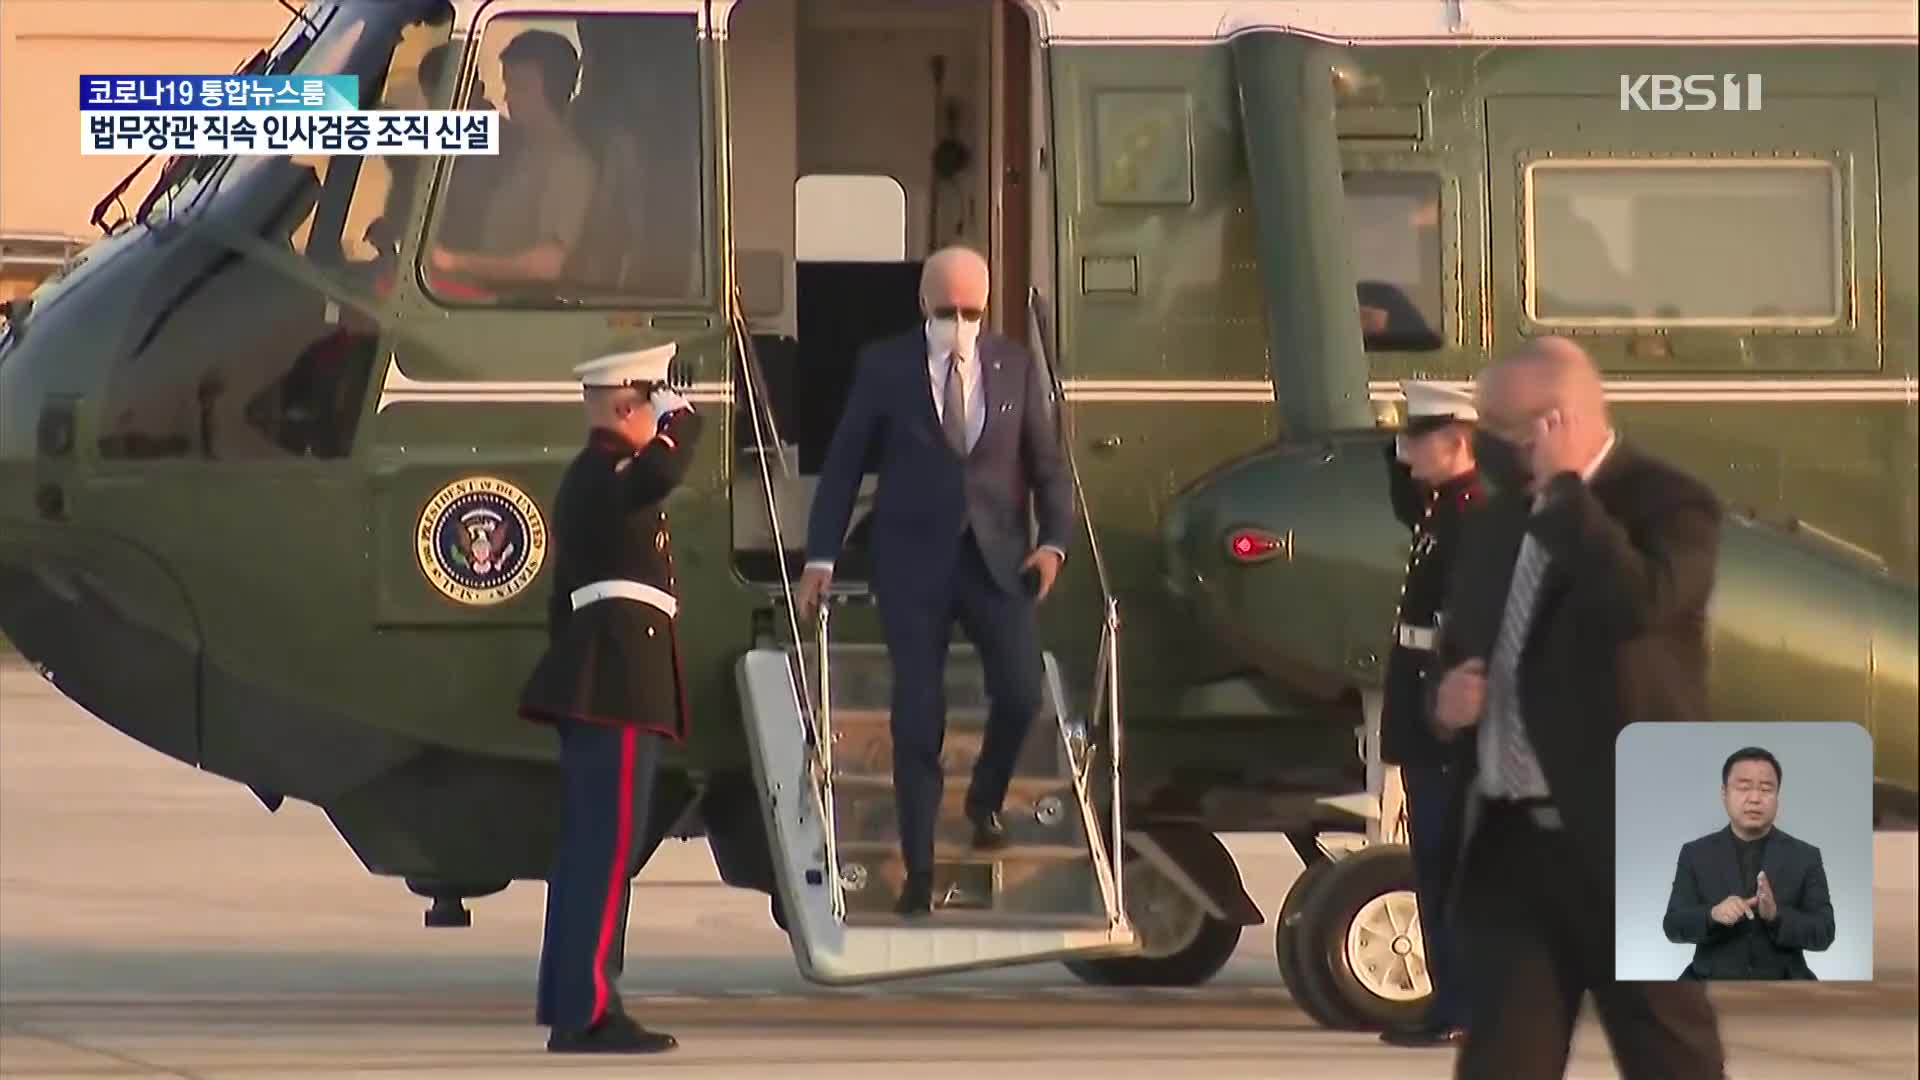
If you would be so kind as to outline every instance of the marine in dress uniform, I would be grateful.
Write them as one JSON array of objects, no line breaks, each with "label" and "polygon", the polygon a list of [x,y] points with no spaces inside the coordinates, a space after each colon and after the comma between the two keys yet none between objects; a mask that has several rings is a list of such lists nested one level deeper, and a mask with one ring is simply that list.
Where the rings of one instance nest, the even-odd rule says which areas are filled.
[{"label": "marine in dress uniform", "polygon": [[1481,492],[1469,441],[1477,416],[1471,395],[1429,382],[1409,381],[1402,384],[1408,407],[1408,424],[1387,449],[1392,504],[1396,516],[1413,534],[1386,674],[1381,743],[1382,760],[1400,767],[1407,798],[1408,826],[1427,961],[1434,993],[1426,1018],[1416,1026],[1385,1031],[1381,1038],[1397,1045],[1448,1045],[1461,1038],[1468,1022],[1460,956],[1444,919],[1456,842],[1448,833],[1451,804],[1458,798],[1457,769],[1449,759],[1458,751],[1436,739],[1428,722],[1426,685],[1439,618],[1464,515]]},{"label": "marine in dress uniform", "polygon": [[685,399],[665,386],[672,345],[608,357],[577,367],[592,427],[586,444],[563,475],[552,514],[555,552],[554,589],[549,611],[549,648],[524,685],[520,715],[555,727],[560,738],[565,793],[559,849],[550,876],[538,986],[537,1021],[553,1030],[547,1048],[557,1052],[657,1052],[677,1046],[672,1036],[648,1031],[624,1014],[617,990],[623,959],[630,886],[647,846],[655,772],[664,741],[685,739],[687,706],[675,634],[677,606],[667,518],[661,504],[685,474],[702,421]]}]

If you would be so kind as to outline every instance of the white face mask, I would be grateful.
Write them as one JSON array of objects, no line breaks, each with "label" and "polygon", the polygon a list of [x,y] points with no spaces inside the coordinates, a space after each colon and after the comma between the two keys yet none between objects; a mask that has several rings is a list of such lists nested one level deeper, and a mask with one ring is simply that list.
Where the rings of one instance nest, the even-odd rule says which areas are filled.
[{"label": "white face mask", "polygon": [[956,318],[952,319],[931,319],[927,324],[930,342],[934,350],[941,354],[956,352],[964,357],[972,357],[982,322]]}]

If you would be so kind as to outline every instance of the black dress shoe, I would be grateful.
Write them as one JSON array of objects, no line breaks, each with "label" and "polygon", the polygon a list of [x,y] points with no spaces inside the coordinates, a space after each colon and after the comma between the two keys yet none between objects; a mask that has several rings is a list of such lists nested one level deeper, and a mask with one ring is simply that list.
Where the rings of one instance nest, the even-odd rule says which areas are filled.
[{"label": "black dress shoe", "polygon": [[584,1031],[553,1031],[547,1045],[548,1052],[557,1053],[613,1053],[634,1054],[663,1052],[677,1047],[677,1040],[670,1034],[649,1031],[623,1014],[612,1014]]},{"label": "black dress shoe", "polygon": [[1427,1025],[1390,1029],[1381,1033],[1380,1040],[1390,1045],[1412,1048],[1448,1046],[1456,1045],[1465,1035],[1464,1029],[1454,1027],[1438,1027]]},{"label": "black dress shoe", "polygon": [[930,915],[932,894],[930,875],[909,874],[903,886],[901,894],[894,908],[896,914],[912,918]]},{"label": "black dress shoe", "polygon": [[999,813],[995,812],[972,817],[973,826],[972,845],[977,850],[997,850],[1005,848],[1009,842],[1005,828]]}]

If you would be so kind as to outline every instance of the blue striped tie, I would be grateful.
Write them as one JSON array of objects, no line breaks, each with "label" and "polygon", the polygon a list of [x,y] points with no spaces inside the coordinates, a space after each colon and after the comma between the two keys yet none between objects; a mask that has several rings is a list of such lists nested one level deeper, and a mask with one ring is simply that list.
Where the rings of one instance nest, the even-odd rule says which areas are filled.
[{"label": "blue striped tie", "polygon": [[1489,667],[1487,717],[1491,729],[1480,753],[1484,792],[1497,796],[1530,797],[1546,794],[1546,785],[1525,738],[1518,692],[1517,666],[1533,614],[1538,589],[1548,563],[1546,551],[1529,534],[1524,541],[1515,564],[1499,635]]}]

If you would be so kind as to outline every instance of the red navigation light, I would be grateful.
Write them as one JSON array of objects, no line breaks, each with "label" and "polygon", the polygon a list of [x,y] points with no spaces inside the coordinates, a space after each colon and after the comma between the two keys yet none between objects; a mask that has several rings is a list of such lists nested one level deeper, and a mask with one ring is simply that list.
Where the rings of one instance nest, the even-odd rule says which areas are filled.
[{"label": "red navigation light", "polygon": [[1235,561],[1246,563],[1254,563],[1264,561],[1284,553],[1287,547],[1286,541],[1282,538],[1258,529],[1245,528],[1232,531],[1228,540],[1228,551]]}]

